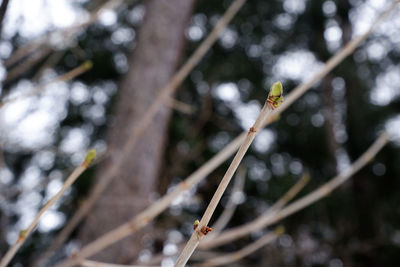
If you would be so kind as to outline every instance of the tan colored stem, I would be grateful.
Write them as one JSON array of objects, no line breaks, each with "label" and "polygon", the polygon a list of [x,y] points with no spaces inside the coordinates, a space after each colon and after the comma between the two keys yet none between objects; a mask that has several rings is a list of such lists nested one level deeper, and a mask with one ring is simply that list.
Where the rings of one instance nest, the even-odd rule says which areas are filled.
[{"label": "tan colored stem", "polygon": [[50,85],[59,82],[63,82],[68,81],[78,76],[87,71],[91,68],[91,64],[90,62],[86,62],[64,74],[58,76],[54,79],[44,84],[39,86],[31,91],[14,97],[8,98],[7,97],[1,102],[0,103],[0,108],[7,104],[17,101],[30,96],[36,95],[44,91],[48,85]]},{"label": "tan colored stem", "polygon": [[246,168],[242,168],[240,169],[239,169],[235,179],[233,187],[230,198],[229,199],[227,204],[219,218],[217,219],[213,225],[213,231],[208,235],[207,239],[213,238],[223,230],[229,222],[233,215],[236,209],[237,205],[237,201],[235,201],[235,194],[238,192],[242,192],[244,187],[246,175]]},{"label": "tan colored stem", "polygon": [[80,263],[80,266],[85,267],[161,267],[159,266],[139,265],[127,265],[113,264],[100,262],[87,260],[85,260]]},{"label": "tan colored stem", "polygon": [[[275,214],[278,211],[297,195],[304,187],[309,181],[310,177],[308,173],[305,173],[301,178],[276,202],[262,215],[265,216],[270,216],[271,214]],[[207,237],[199,246],[199,248],[204,249],[208,249],[213,246],[214,242],[219,242],[219,234],[218,236],[211,238],[211,239]]]},{"label": "tan colored stem", "polygon": [[26,56],[34,51],[39,49],[46,44],[55,36],[68,36],[72,38],[78,33],[83,30],[97,21],[100,15],[104,10],[117,8],[123,1],[121,0],[108,0],[98,8],[91,13],[88,21],[81,23],[76,24],[69,27],[57,30],[49,34],[47,34],[35,40],[30,42],[16,50],[4,63],[7,68],[14,64]]},{"label": "tan colored stem", "polygon": [[[285,205],[300,192],[303,187],[309,182],[309,173],[305,173],[297,182],[272,206],[266,211],[266,214],[270,214],[275,212],[281,209]],[[207,247],[215,241],[213,240],[218,240],[220,232],[215,230],[216,227],[213,226],[213,231],[209,234],[207,236],[204,241],[199,244],[199,249],[206,250],[210,247]],[[162,255],[159,255],[152,258],[150,262],[154,264],[160,262],[166,256]],[[179,246],[179,250],[184,248],[181,246]],[[201,252],[206,252],[205,250]],[[197,254],[195,253],[193,257]]]},{"label": "tan colored stem", "polygon": [[72,174],[67,178],[59,192],[48,201],[39,212],[34,219],[27,229],[21,231],[18,240],[9,249],[2,259],[1,258],[0,267],[5,267],[11,260],[16,253],[26,240],[28,236],[32,233],[39,222],[40,218],[62,195],[76,180],[87,168],[86,162],[84,162],[74,170]]},{"label": "tan colored stem", "polygon": [[221,233],[218,238],[207,244],[203,247],[208,249],[222,245],[247,235],[252,232],[259,230],[279,221],[280,220],[314,203],[327,195],[350,178],[355,173],[358,171],[373,159],[378,152],[388,143],[388,137],[386,133],[383,133],[371,146],[368,150],[361,155],[354,163],[338,175],[331,179],[331,180],[312,192],[296,201],[279,211],[271,213],[266,213],[260,216],[255,220],[243,225],[226,231]]},{"label": "tan colored stem", "polygon": [[197,228],[193,233],[190,239],[175,263],[175,267],[183,267],[187,262],[191,256],[198,245],[205,235],[201,231],[202,228],[208,226],[210,220],[217,206],[229,183],[232,177],[235,172],[248,149],[255,137],[257,133],[262,127],[268,115],[272,113],[272,110],[266,101],[260,114],[253,126],[250,129],[245,139],[241,145],[237,153],[231,163],[227,171],[221,181],[206,210]]},{"label": "tan colored stem", "polygon": [[192,115],[194,111],[194,108],[190,105],[180,101],[176,99],[171,97],[167,103],[168,106],[176,110],[185,114]]},{"label": "tan colored stem", "polygon": [[207,267],[225,265],[238,261],[251,254],[257,250],[270,243],[276,239],[280,235],[273,232],[271,232],[262,236],[262,237],[241,249],[237,251],[216,257],[206,261],[203,263],[194,265],[193,267]]}]

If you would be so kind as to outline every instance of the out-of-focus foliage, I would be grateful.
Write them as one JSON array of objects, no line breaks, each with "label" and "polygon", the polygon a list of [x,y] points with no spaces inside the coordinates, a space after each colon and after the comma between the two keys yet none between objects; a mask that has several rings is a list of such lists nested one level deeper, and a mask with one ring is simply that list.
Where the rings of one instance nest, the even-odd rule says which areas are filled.
[{"label": "out-of-focus foliage", "polygon": [[[302,174],[305,169],[310,171],[312,180],[304,191],[309,192],[347,166],[364,151],[382,129],[388,129],[395,140],[378,155],[376,159],[349,182],[326,199],[283,221],[287,231],[276,244],[254,254],[244,262],[249,265],[263,266],[269,262],[273,266],[393,266],[399,261],[400,243],[400,195],[395,193],[400,189],[399,127],[400,41],[400,12],[396,11],[349,58],[345,60],[322,81],[295,103],[269,128],[261,131],[243,162],[248,171],[244,193],[235,195],[239,207],[228,227],[240,225],[253,219],[277,200]],[[388,1],[249,0],[178,92],[176,98],[195,107],[196,112],[190,116],[176,112],[171,123],[164,167],[160,180],[160,194],[189,175],[254,121],[266,96],[266,89],[277,80],[281,80],[286,94],[297,85],[308,78],[352,37],[363,32],[377,15],[387,6]],[[38,82],[48,80],[77,66],[87,59],[93,60],[94,69],[70,82],[55,84],[44,93],[3,107],[0,111],[0,134],[4,163],[0,172],[2,237],[1,252],[17,237],[19,230],[27,225],[40,206],[55,193],[73,166],[81,161],[90,146],[101,152],[106,149],[105,139],[106,127],[112,124],[112,104],[118,93],[118,82],[129,66],[127,56],[135,47],[136,33],[145,12],[143,2],[126,3],[116,11],[105,12],[99,21],[72,40],[64,40],[56,45],[56,53],[60,53],[60,61],[53,67],[45,71]],[[157,226],[166,233],[143,251],[142,259],[163,250],[167,255],[191,232],[193,220],[200,217],[228,165],[224,164],[209,176],[207,180],[178,200],[157,221]],[[93,172],[89,170],[44,218],[35,234],[15,260],[25,266],[49,244],[91,186]],[[208,34],[231,1],[199,1],[186,33],[186,58]],[[30,41],[33,36],[22,23],[13,26],[24,30],[13,32],[6,22],[0,48],[0,56],[5,60],[14,49]],[[38,70],[54,52],[17,79],[3,85],[1,94],[22,92],[34,87]],[[99,1],[75,1],[71,14],[87,14],[86,9],[93,10]],[[224,252],[241,248],[261,233],[257,233],[221,248]],[[69,253],[78,243],[72,238],[61,253]],[[49,23],[45,29],[63,26]],[[223,198],[217,217],[227,199]],[[11,1],[9,13],[15,4]]]}]

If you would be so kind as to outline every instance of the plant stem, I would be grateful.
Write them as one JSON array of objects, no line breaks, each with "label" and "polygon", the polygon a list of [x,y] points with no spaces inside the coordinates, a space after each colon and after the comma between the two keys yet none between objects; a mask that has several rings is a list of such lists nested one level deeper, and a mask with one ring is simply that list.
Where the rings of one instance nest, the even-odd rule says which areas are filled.
[{"label": "plant stem", "polygon": [[283,233],[279,228],[274,232],[270,232],[264,235],[260,238],[241,249],[237,251],[216,257],[208,260],[203,263],[194,265],[193,267],[207,267],[225,265],[238,261],[254,252],[259,249],[275,240],[279,235]]},{"label": "plant stem", "polygon": [[95,155],[94,149],[88,152],[88,153],[85,159],[82,164],[75,168],[75,169],[68,178],[67,178],[62,187],[42,208],[36,216],[32,222],[26,230],[21,230],[18,238],[16,242],[9,249],[2,259],[1,258],[0,267],[5,267],[11,260],[16,253],[26,240],[28,236],[32,233],[39,222],[40,218],[62,195],[76,180],[88,167],[93,159]]},{"label": "plant stem", "polygon": [[373,159],[373,157],[388,143],[388,137],[386,133],[383,133],[371,146],[368,150],[361,155],[354,163],[322,186],[279,211],[271,213],[267,212],[260,216],[256,219],[246,224],[221,233],[218,238],[204,244],[207,249],[223,245],[246,235],[250,233],[261,229],[279,221],[280,220],[312,204],[331,193],[336,188],[349,179],[352,175],[358,171]]},{"label": "plant stem", "polygon": [[207,226],[217,206],[229,183],[232,177],[235,172],[248,149],[255,137],[257,133],[262,127],[268,115],[273,111],[269,105],[266,100],[261,112],[253,126],[249,130],[245,139],[238,151],[221,181],[205,212],[197,228],[193,233],[190,239],[175,263],[175,267],[181,267],[185,266],[185,265],[204,236],[204,235],[201,231],[202,228]]}]

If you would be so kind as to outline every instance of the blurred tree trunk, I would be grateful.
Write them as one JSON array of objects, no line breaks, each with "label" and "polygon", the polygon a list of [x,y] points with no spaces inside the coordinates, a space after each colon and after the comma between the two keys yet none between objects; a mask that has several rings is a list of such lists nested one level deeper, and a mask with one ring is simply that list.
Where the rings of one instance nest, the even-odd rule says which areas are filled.
[{"label": "blurred tree trunk", "polygon": [[[190,17],[195,0],[149,0],[145,2],[146,14],[140,30],[137,45],[134,52],[129,58],[130,68],[120,87],[119,96],[116,105],[114,122],[109,131],[108,141],[111,155],[117,154],[125,144],[130,135],[129,128],[140,120],[157,95],[159,89],[166,85],[174,73],[183,51],[184,39],[184,32]],[[99,200],[80,231],[80,239],[86,244],[115,227],[125,222],[149,205],[149,200],[152,192],[156,191],[165,144],[171,112],[169,108],[164,107],[158,113],[135,147],[125,159],[122,166],[117,174],[117,177]],[[129,263],[134,260],[145,242],[141,242],[144,234],[140,234],[128,238],[103,251],[97,255],[97,259],[121,263]],[[97,179],[102,179],[102,173],[114,162],[112,157],[100,165],[97,175]]]}]

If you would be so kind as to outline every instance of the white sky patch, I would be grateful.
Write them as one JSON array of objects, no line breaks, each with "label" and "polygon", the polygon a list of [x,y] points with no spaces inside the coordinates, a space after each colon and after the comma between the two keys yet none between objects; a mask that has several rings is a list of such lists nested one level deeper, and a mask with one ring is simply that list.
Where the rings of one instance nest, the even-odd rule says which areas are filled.
[{"label": "white sky patch", "polygon": [[100,14],[99,18],[99,22],[104,26],[109,27],[113,25],[117,22],[117,13],[113,10],[105,10]]},{"label": "white sky patch", "polygon": [[205,28],[207,20],[207,17],[203,14],[197,14],[192,17],[190,25],[186,31],[186,35],[190,41],[198,41],[203,38],[206,32],[206,28]]},{"label": "white sky patch", "polygon": [[234,114],[239,121],[239,123],[244,130],[247,130],[252,126],[259,115],[261,110],[261,105],[255,100],[254,100],[247,103],[237,103],[239,104],[232,106]]},{"label": "white sky patch", "polygon": [[125,44],[132,41],[135,37],[135,32],[133,29],[125,27],[121,27],[112,33],[111,38],[112,42],[117,45]]},{"label": "white sky patch", "polygon": [[178,248],[176,244],[170,243],[168,243],[164,245],[163,250],[163,254],[169,256],[175,255],[178,251]]},{"label": "white sky patch", "polygon": [[34,156],[32,160],[42,169],[44,170],[48,170],[53,167],[55,159],[55,152],[51,151],[42,150],[42,151],[37,152]]},{"label": "white sky patch", "polygon": [[77,21],[77,17],[79,14],[79,12],[77,12],[77,7],[72,5],[70,0],[53,0],[51,1],[46,1],[46,4],[49,5],[49,12],[51,17],[51,21],[53,25],[60,28],[67,27],[72,25]]},{"label": "white sky patch", "polygon": [[276,76],[275,80],[286,79],[291,79],[297,81],[302,81],[306,80],[316,72],[323,64],[315,58],[314,54],[309,51],[305,50],[292,50],[294,51],[289,51],[278,57],[276,64],[273,68],[273,72]]},{"label": "white sky patch", "polygon": [[290,13],[299,14],[303,13],[305,9],[306,5],[306,0],[286,0],[283,2],[283,6],[286,12]]},{"label": "white sky patch", "polygon": [[219,39],[220,44],[225,48],[228,49],[233,47],[236,43],[238,38],[238,34],[235,30],[228,28],[226,28],[224,32],[221,35]]},{"label": "white sky patch", "polygon": [[25,190],[31,190],[38,186],[43,177],[40,175],[42,174],[40,169],[36,165],[32,165],[27,168],[26,169],[20,178],[18,182],[22,189]]},{"label": "white sky patch", "polygon": [[[50,85],[39,95],[23,97],[4,106],[0,111],[0,123],[2,126],[0,130],[0,137],[7,147],[15,151],[21,149],[39,149],[45,146],[52,144],[54,138],[53,133],[58,126],[59,120],[65,116],[66,112],[66,105],[68,98],[68,89],[66,83],[58,83]],[[35,89],[29,81],[21,81],[13,91],[13,95],[22,95]]]},{"label": "white sky patch", "polygon": [[57,194],[62,187],[63,183],[64,182],[60,179],[52,179],[48,184],[46,190],[46,199],[49,199]]},{"label": "white sky patch", "polygon": [[291,15],[287,13],[283,13],[276,16],[275,16],[273,21],[274,23],[279,29],[284,30],[289,30],[292,26],[295,21],[295,18]]},{"label": "white sky patch", "polygon": [[261,153],[265,153],[269,150],[276,139],[274,132],[268,129],[262,129],[264,130],[260,130],[255,139],[253,143],[253,147],[257,152]]},{"label": "white sky patch", "polygon": [[324,37],[327,42],[335,42],[340,41],[342,36],[342,32],[340,28],[341,27],[335,26],[330,26],[326,28],[324,32]]},{"label": "white sky patch", "polygon": [[383,59],[387,54],[389,50],[391,45],[387,43],[382,40],[376,40],[369,42],[366,48],[368,57],[371,61],[377,62]]},{"label": "white sky patch", "polygon": [[326,24],[324,32],[324,38],[327,44],[328,49],[330,52],[334,52],[340,48],[342,41],[342,30],[334,19],[330,19]]},{"label": "white sky patch", "polygon": [[197,25],[193,25],[189,27],[186,32],[186,36],[192,41],[198,41],[203,38],[205,31],[205,29]]},{"label": "white sky patch", "polygon": [[85,130],[81,128],[73,128],[68,131],[60,145],[60,150],[65,153],[72,153],[80,151],[85,150],[89,143],[89,138]]},{"label": "white sky patch", "polygon": [[13,173],[7,168],[0,168],[0,183],[4,184],[2,185],[7,185],[11,183],[14,177]]},{"label": "white sky patch", "polygon": [[385,127],[386,131],[389,133],[391,141],[393,141],[396,145],[400,146],[400,130],[399,132],[400,126],[400,115],[397,115],[397,116],[390,119],[386,122]]},{"label": "white sky patch", "polygon": [[71,87],[70,92],[70,101],[75,105],[79,105],[83,103],[88,101],[90,98],[90,93],[86,85],[80,82],[74,82]]},{"label": "white sky patch", "polygon": [[174,259],[172,258],[164,258],[161,263],[161,267],[173,267],[175,263]]},{"label": "white sky patch", "polygon": [[52,210],[48,210],[43,214],[41,219],[39,222],[38,226],[38,230],[41,232],[48,232],[52,230],[54,230],[62,226],[65,221],[65,215],[61,212],[56,211]]},{"label": "white sky patch", "polygon": [[350,166],[351,162],[349,157],[345,149],[341,148],[340,148],[335,151],[335,155],[337,163],[337,171],[338,173],[342,172]]},{"label": "white sky patch", "polygon": [[228,102],[236,102],[240,100],[240,95],[239,90],[237,84],[236,84],[232,82],[227,82],[229,83],[222,83],[216,86],[213,91],[213,95],[223,101]]},{"label": "white sky patch", "polygon": [[[368,0],[359,5],[355,8],[351,10],[349,16],[353,26],[353,36],[357,36],[362,34],[366,32],[378,15],[385,10],[391,5],[393,1],[383,0]],[[397,6],[396,11],[391,14],[383,21],[379,24],[377,28],[374,32],[375,35],[380,35],[384,36],[388,38],[393,42],[400,42],[400,12]]]},{"label": "white sky patch", "polygon": [[322,6],[323,13],[327,16],[330,17],[336,14],[337,9],[336,5],[333,1],[329,0],[324,2]]},{"label": "white sky patch", "polygon": [[400,97],[400,65],[396,66],[390,66],[387,71],[378,75],[376,79],[376,85],[373,89],[370,94],[370,100],[373,104],[383,106],[388,104],[396,97]]},{"label": "white sky patch", "polygon": [[31,38],[38,37],[52,27],[62,28],[67,27],[82,21],[87,18],[87,12],[77,4],[76,6],[76,1],[64,0],[54,0],[50,1],[42,0],[14,0],[10,2],[6,15],[4,29],[4,36],[6,39],[14,36],[17,32],[26,38]]}]

